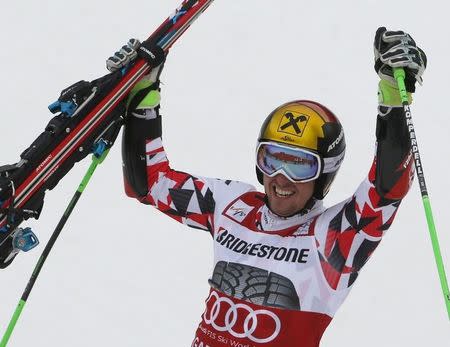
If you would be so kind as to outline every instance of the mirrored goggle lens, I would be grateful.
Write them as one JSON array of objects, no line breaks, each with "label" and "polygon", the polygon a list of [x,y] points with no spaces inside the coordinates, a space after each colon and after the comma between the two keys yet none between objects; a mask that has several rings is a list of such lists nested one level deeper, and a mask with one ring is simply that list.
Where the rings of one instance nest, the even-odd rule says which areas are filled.
[{"label": "mirrored goggle lens", "polygon": [[271,176],[280,171],[282,171],[295,181],[299,181],[312,180],[318,177],[320,170],[320,161],[319,156],[300,149],[291,148],[274,144],[262,143],[259,147],[257,153],[257,164],[260,170],[269,176]]}]

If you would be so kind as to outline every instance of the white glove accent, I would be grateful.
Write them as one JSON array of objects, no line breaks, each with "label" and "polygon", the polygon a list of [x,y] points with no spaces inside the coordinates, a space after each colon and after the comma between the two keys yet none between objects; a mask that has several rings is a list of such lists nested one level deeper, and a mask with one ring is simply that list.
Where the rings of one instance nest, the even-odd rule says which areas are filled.
[{"label": "white glove accent", "polygon": [[133,38],[128,41],[127,45],[122,46],[122,48],[112,56],[106,60],[106,66],[109,71],[114,72],[126,66],[137,57],[136,48],[140,46],[140,41]]}]

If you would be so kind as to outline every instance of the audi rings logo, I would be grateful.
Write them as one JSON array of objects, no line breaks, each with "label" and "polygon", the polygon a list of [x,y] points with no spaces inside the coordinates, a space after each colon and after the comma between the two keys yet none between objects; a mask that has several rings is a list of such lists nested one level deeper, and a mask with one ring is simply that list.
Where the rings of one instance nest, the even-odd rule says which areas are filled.
[{"label": "audi rings logo", "polygon": [[[207,307],[203,315],[204,320],[206,324],[210,325],[218,331],[223,332],[227,331],[233,336],[237,338],[247,338],[256,343],[262,344],[270,342],[277,337],[281,329],[281,322],[278,316],[274,313],[268,310],[262,309],[254,310],[248,305],[241,303],[236,304],[227,297],[220,297],[216,292],[212,291],[206,302]],[[272,334],[268,336],[261,336],[258,332],[258,324],[261,324],[261,319],[267,320],[268,319],[273,321],[274,328]],[[208,307],[211,300],[215,300],[210,310],[208,316]],[[245,313],[245,319],[241,316]],[[264,332],[268,328],[264,326]],[[243,322],[242,324],[237,322]]]}]

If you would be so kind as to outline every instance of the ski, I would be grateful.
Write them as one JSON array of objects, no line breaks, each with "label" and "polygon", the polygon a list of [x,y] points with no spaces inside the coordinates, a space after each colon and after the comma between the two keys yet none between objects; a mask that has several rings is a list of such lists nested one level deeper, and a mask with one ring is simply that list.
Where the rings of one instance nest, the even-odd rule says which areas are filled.
[{"label": "ski", "polygon": [[[63,90],[57,102],[49,106],[51,112],[61,112],[51,120],[45,130],[21,156],[21,160],[16,164],[0,167],[0,267],[6,267],[13,259],[4,262],[4,254],[11,236],[19,225],[28,218],[38,218],[43,207],[45,191],[54,188],[75,163],[86,157],[97,143],[107,137],[105,134],[118,132],[122,123],[123,107],[123,100],[138,81],[150,71],[150,66],[142,59],[138,59],[125,70],[109,74],[91,82],[81,81]],[[158,28],[147,40],[160,46],[166,53],[176,41],[189,27],[201,13],[205,11],[213,0],[185,0]]]}]

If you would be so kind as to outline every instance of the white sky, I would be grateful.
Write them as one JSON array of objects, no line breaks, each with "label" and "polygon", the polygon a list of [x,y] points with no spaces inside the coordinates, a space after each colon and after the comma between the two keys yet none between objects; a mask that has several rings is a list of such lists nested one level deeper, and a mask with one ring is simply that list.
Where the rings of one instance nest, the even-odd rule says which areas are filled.
[{"label": "white sky", "polygon": [[[413,115],[445,265],[450,273],[450,225],[446,216],[450,191],[447,175],[449,168],[448,151],[449,115],[447,109],[450,49],[447,2],[434,0],[405,2],[381,0],[341,1],[256,0],[226,1],[217,0],[172,49],[162,79],[165,147],[175,168],[206,176],[236,179],[257,184],[254,174],[254,144],[262,121],[273,108],[289,100],[308,98],[324,103],[338,114],[345,128],[347,145],[346,159],[326,203],[330,205],[349,197],[368,171],[373,154],[377,98],[377,77],[373,69],[372,37],[378,26],[408,30],[427,53],[430,65],[424,76],[424,85],[416,94]],[[207,279],[212,270],[212,246],[208,234],[179,225],[151,208],[126,198],[122,187],[120,146],[118,142],[109,158],[97,171],[48,260],[23,312],[9,346],[190,346],[208,291]],[[60,90],[81,79],[93,79],[105,73],[104,60],[131,37],[145,38],[179,5],[177,0],[153,1],[134,0],[122,4],[103,1],[26,1],[2,2],[0,14],[0,57],[3,64],[0,100],[2,128],[1,164],[12,163],[43,129],[51,117],[45,107],[59,97]],[[417,183],[403,203],[392,228],[363,271],[350,294],[322,339],[322,347],[355,346],[446,346],[450,340],[450,324],[445,309]],[[33,226],[42,243],[38,249],[17,258],[13,265],[0,273],[0,335],[4,331],[42,249],[58,221],[89,164],[88,159],[76,166],[56,189],[48,194],[40,221],[23,224]]]}]

